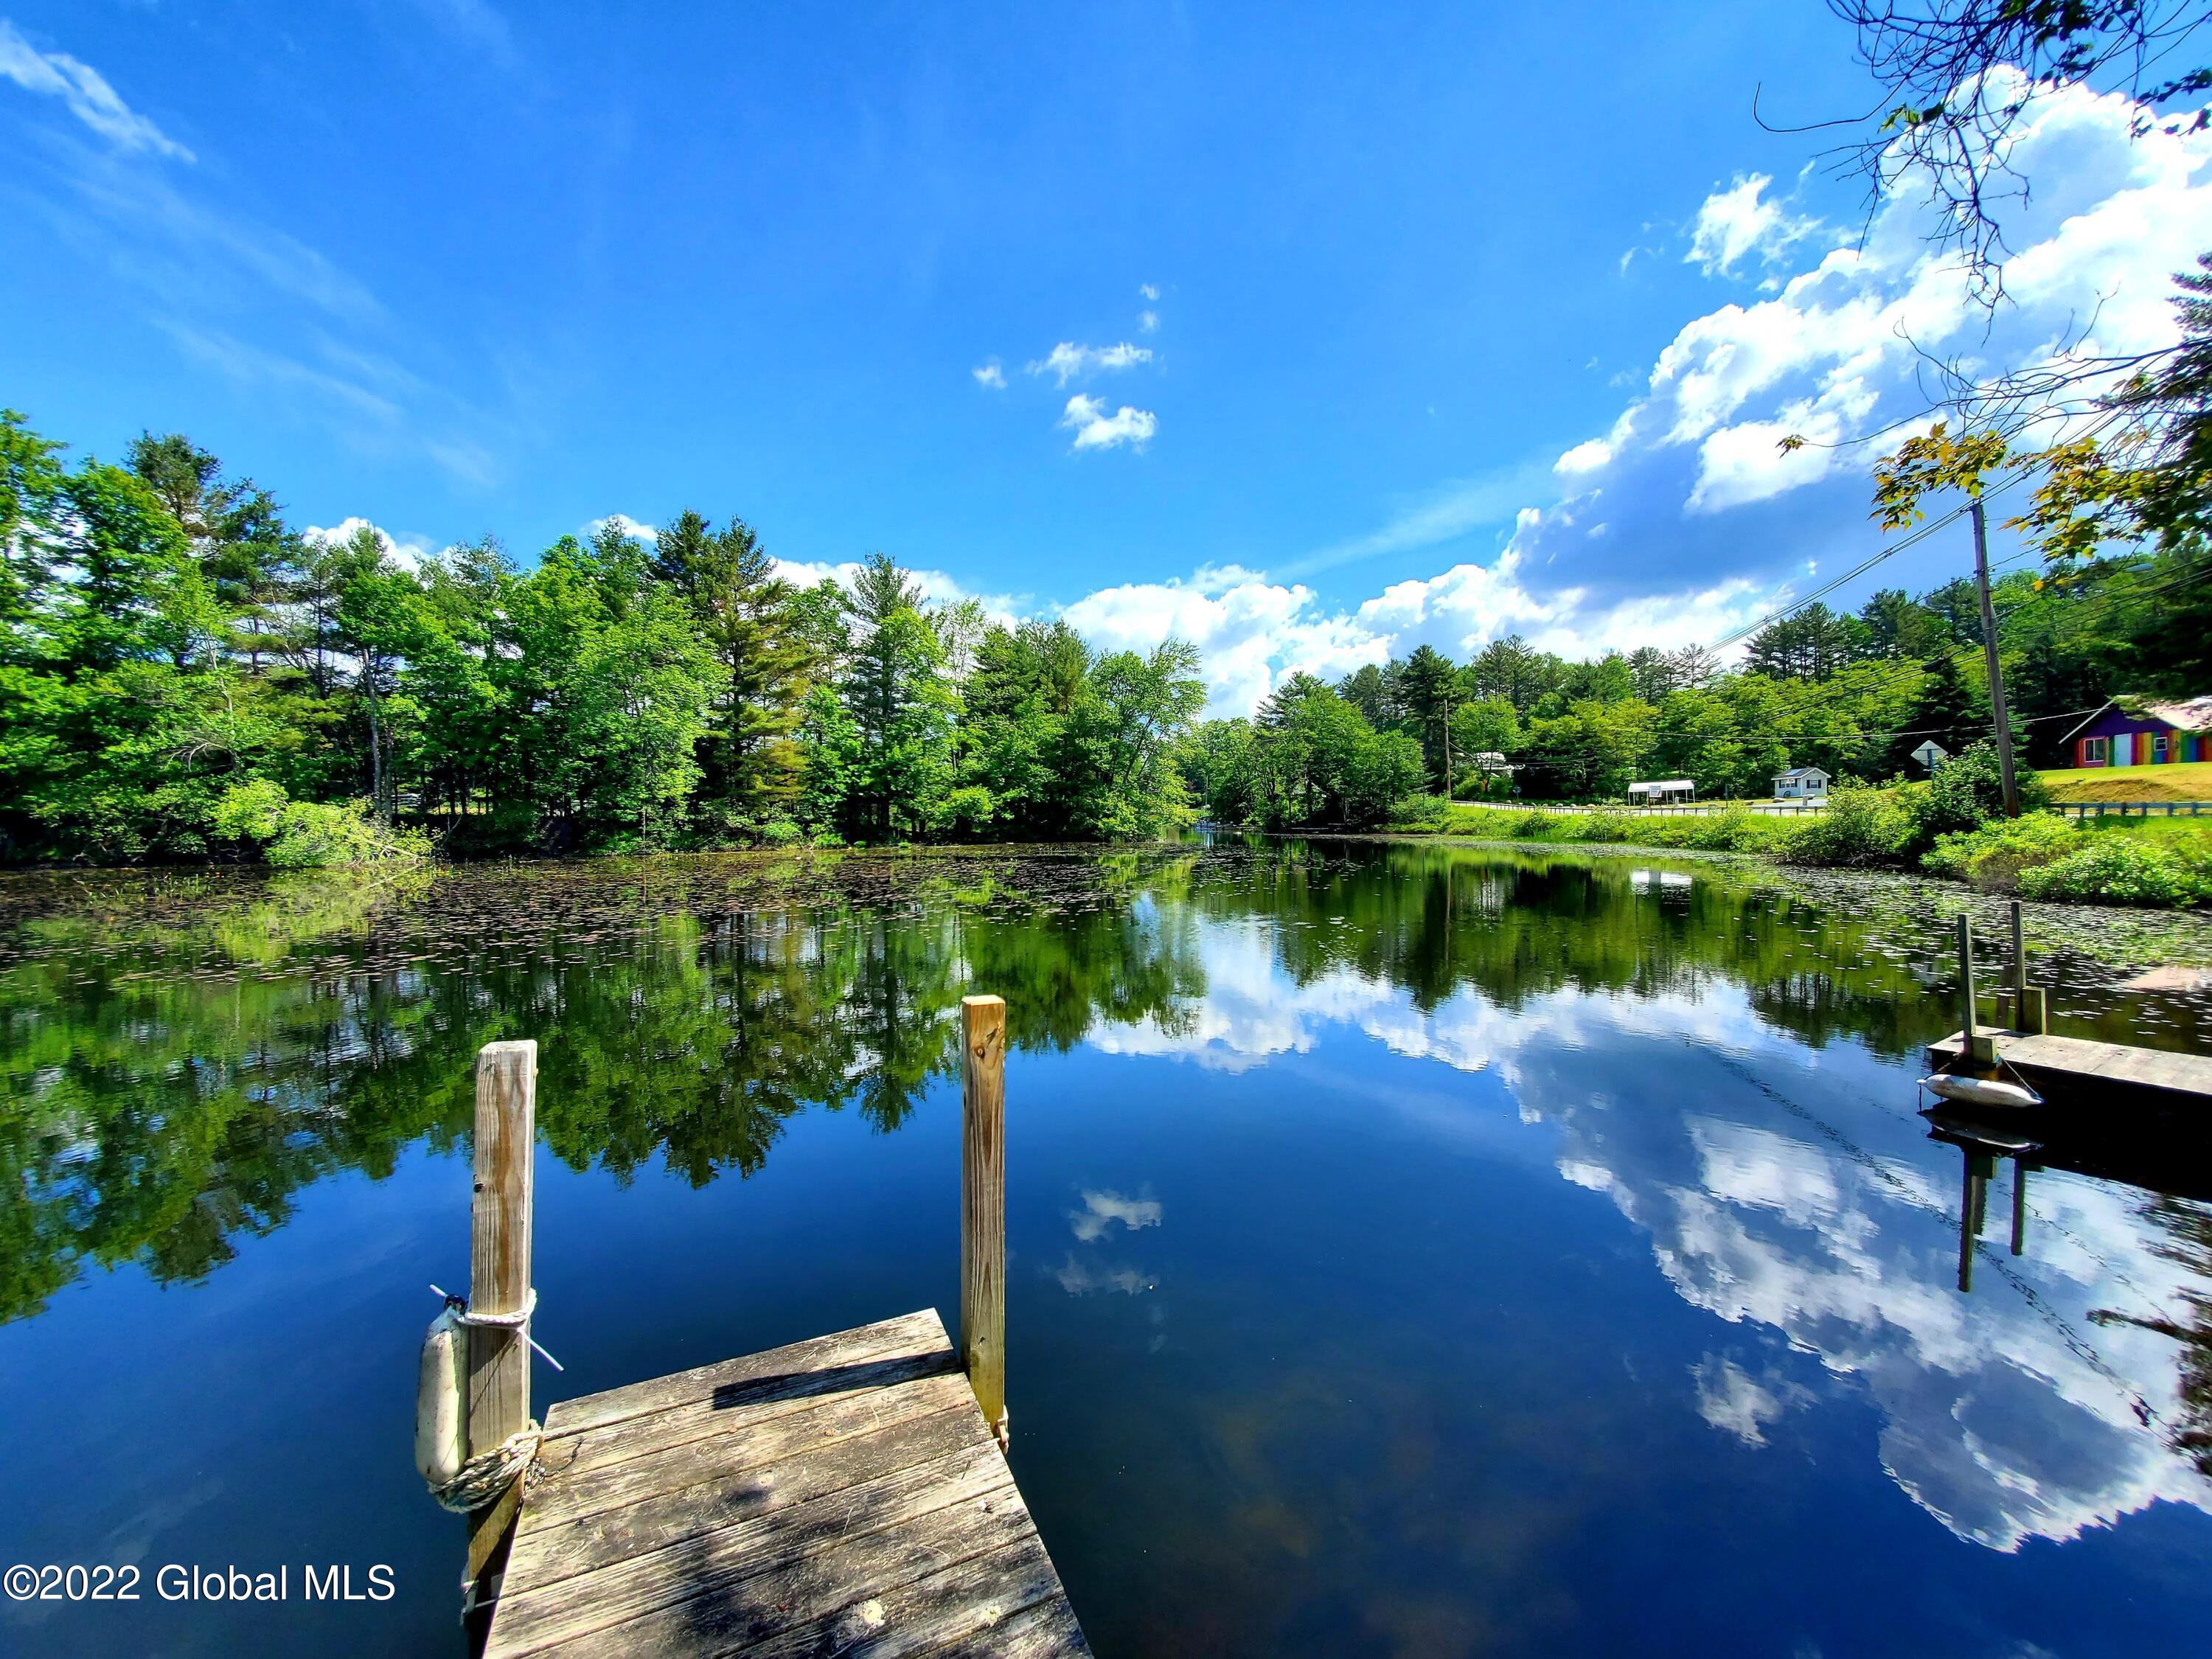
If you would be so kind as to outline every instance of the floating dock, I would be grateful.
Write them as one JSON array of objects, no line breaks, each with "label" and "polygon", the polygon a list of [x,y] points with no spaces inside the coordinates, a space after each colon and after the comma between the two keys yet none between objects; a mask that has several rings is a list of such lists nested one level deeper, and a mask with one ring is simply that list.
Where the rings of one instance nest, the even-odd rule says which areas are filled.
[{"label": "floating dock", "polygon": [[[2148,1103],[2167,1105],[2212,1102],[2212,1057],[2060,1036],[1992,1031],[1984,1025],[1977,1035],[1994,1041],[1997,1060],[2058,1104],[2066,1094],[2087,1088],[2123,1091]],[[1956,1063],[1964,1049],[1962,1034],[1955,1032],[1929,1045],[1925,1055],[1932,1066]]]},{"label": "floating dock", "polygon": [[555,1405],[546,1416],[540,1476],[525,1494],[485,1649],[495,1659],[544,1655],[940,1656],[1073,1656],[1089,1652],[1061,1584],[939,1316],[929,1310]]}]

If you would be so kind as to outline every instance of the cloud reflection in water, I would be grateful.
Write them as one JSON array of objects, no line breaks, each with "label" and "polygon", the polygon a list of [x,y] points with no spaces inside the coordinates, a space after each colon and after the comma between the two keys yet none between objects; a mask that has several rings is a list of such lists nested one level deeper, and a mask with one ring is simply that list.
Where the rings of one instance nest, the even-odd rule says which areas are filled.
[{"label": "cloud reflection in water", "polygon": [[[2119,1309],[2148,1319],[2205,1286],[2147,1239],[2137,1194],[2080,1178],[2043,1174],[2031,1199],[2036,1250],[1988,1275],[1984,1293],[1964,1298],[1955,1291],[1955,1152],[1927,1141],[1902,1072],[1850,1043],[1810,1050],[1765,1024],[1744,987],[1718,979],[1644,995],[1553,989],[1506,1008],[1464,985],[1425,1010],[1389,979],[1340,965],[1300,981],[1281,967],[1271,927],[1247,918],[1206,922],[1200,945],[1209,989],[1171,1031],[1151,1022],[1097,1024],[1087,1041],[1106,1053],[1179,1058],[1236,1073],[1312,1051],[1327,1028],[1351,1028],[1402,1055],[1502,1079],[1522,1122],[1553,1129],[1559,1176],[1604,1196],[1648,1238],[1653,1263],[1681,1299],[1728,1323],[1768,1327],[1869,1397],[1882,1416],[1877,1455],[1897,1486],[1958,1536],[2008,1553],[2031,1539],[2067,1540],[2163,1499],[2212,1511],[2205,1481],[2162,1442],[2157,1423],[2174,1414],[2176,1347],[2160,1334],[2089,1317],[2093,1310]],[[1684,1407],[1754,1448],[1786,1413],[1810,1403],[1805,1390],[1709,1354],[1685,1382]],[[1418,1132],[1464,1146],[1428,1101],[1400,1114]],[[1060,1282],[1076,1294],[1108,1284],[1072,1258]],[[2154,1422],[2141,1420],[2138,1388],[2148,1394]]]}]

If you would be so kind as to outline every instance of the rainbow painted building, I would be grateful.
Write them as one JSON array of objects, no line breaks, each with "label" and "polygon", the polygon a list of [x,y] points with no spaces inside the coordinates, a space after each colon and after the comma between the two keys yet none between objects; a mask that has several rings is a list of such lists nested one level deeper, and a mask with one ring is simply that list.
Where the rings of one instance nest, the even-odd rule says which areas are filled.
[{"label": "rainbow painted building", "polygon": [[2181,701],[2158,701],[2130,696],[2112,698],[2063,738],[2075,768],[2120,767],[2212,760],[2212,696]]}]

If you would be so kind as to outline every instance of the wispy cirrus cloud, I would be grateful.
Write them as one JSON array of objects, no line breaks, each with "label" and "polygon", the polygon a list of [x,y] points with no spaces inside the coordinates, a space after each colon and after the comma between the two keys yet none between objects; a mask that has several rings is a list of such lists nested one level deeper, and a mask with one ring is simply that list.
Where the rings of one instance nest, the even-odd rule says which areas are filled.
[{"label": "wispy cirrus cloud", "polygon": [[417,6],[448,33],[476,47],[500,68],[512,70],[520,63],[513,31],[505,15],[485,0],[416,0]]},{"label": "wispy cirrus cloud", "polygon": [[415,353],[397,319],[359,276],[278,226],[257,221],[173,165],[195,156],[125,104],[102,74],[65,52],[35,49],[11,23],[0,19],[0,93],[9,83],[53,99],[56,119],[30,123],[31,143],[18,150],[8,178],[18,223],[40,224],[55,245],[112,272],[140,296],[142,320],[191,362],[289,407],[368,456],[426,459],[458,482],[481,489],[501,471],[489,437],[512,436],[521,417],[500,417],[409,366]]},{"label": "wispy cirrus cloud", "polygon": [[190,164],[197,159],[190,149],[168,137],[152,119],[131,109],[100,73],[65,52],[42,52],[33,46],[8,19],[0,19],[0,76],[35,94],[58,98],[79,121],[120,150],[149,153]]},{"label": "wispy cirrus cloud", "polygon": [[1278,565],[1270,562],[1268,570],[1279,576],[1297,579],[1380,556],[1447,544],[1484,527],[1512,526],[1518,512],[1534,495],[1545,492],[1549,483],[1543,464],[1533,460],[1450,483],[1407,501],[1381,527]]}]

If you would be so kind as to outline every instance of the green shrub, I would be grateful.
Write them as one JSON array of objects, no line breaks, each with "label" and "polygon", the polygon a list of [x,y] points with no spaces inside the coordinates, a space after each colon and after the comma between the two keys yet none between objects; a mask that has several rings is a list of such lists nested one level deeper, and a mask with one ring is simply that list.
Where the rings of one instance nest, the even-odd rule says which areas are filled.
[{"label": "green shrub", "polygon": [[1921,860],[1922,867],[1933,873],[1966,882],[1985,891],[2008,892],[2017,890],[2022,872],[2058,860],[2081,848],[2087,838],[2081,830],[2053,814],[2035,811],[2015,820],[1996,820],[1975,830],[1942,834]]},{"label": "green shrub", "polygon": [[[1970,832],[1999,816],[2003,805],[2001,767],[1992,742],[1980,741],[1937,765],[1926,785],[1911,793],[1910,801],[1917,845],[1925,849],[1944,835]],[[2049,804],[2048,792],[2038,774],[2024,767],[2015,769],[2015,787],[2023,812],[2040,811]]]},{"label": "green shrub", "polygon": [[2212,867],[2172,844],[2152,843],[2121,836],[2094,837],[2088,845],[2055,861],[2021,871],[2017,884],[2021,895],[2031,899],[2154,907],[2194,905],[2212,894]]},{"label": "green shrub", "polygon": [[1715,815],[1671,821],[1687,825],[1682,844],[1703,850],[1740,852],[1766,850],[1775,843],[1786,825],[1771,814],[1757,814],[1737,804]]},{"label": "green shrub", "polygon": [[980,785],[968,785],[953,789],[946,798],[943,810],[945,821],[957,836],[978,839],[988,834],[997,812],[996,802],[990,790]]},{"label": "green shrub", "polygon": [[295,869],[422,860],[430,854],[429,839],[420,832],[379,824],[364,802],[330,805],[293,800],[281,786],[265,778],[232,787],[219,799],[213,812],[216,832],[228,840],[257,844],[265,862],[277,869]]},{"label": "green shrub", "polygon": [[1576,839],[1593,842],[1621,842],[1637,839],[1642,825],[1625,813],[1618,811],[1602,811],[1582,816],[1579,826],[1571,831]]},{"label": "green shrub", "polygon": [[1833,788],[1826,811],[1790,822],[1777,836],[1771,850],[1785,862],[1836,867],[1869,867],[1899,864],[1916,833],[1915,817],[1894,790],[1841,782]]},{"label": "green shrub", "polygon": [[1453,827],[1450,805],[1440,795],[1426,793],[1406,796],[1394,805],[1388,816],[1388,823],[1392,829],[1418,833],[1442,833]]},{"label": "green shrub", "polygon": [[1511,820],[1508,832],[1516,838],[1541,838],[1559,819],[1553,815],[1539,810],[1532,810]]}]

